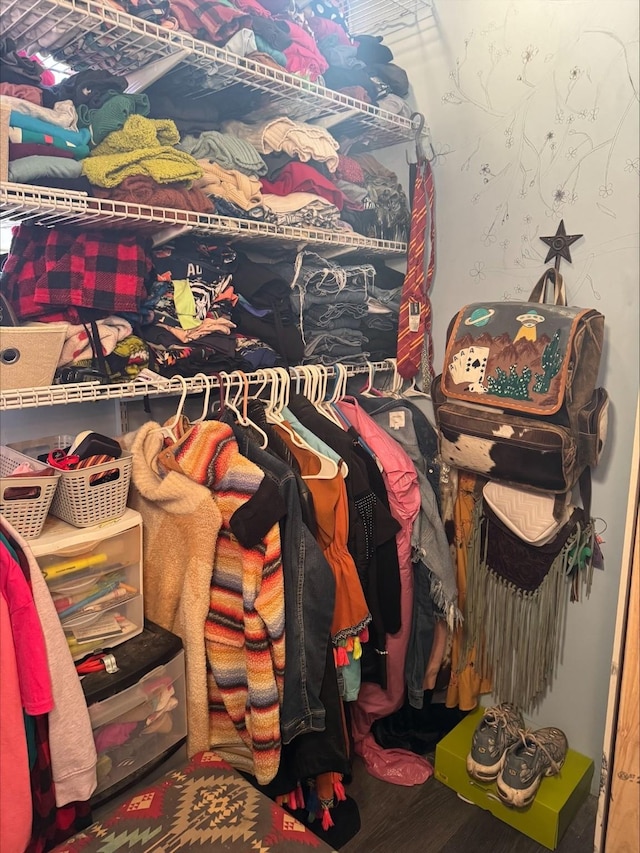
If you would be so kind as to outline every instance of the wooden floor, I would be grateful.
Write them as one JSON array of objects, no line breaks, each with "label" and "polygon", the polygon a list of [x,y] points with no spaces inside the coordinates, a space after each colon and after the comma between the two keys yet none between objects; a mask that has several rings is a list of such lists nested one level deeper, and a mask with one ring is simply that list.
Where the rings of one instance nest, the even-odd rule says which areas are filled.
[{"label": "wooden floor", "polygon": [[[380,781],[368,774],[361,760],[357,758],[354,763],[352,783],[347,787],[347,793],[358,803],[362,827],[359,833],[346,845],[341,848],[341,853],[544,853],[547,849],[499,821],[488,812],[460,800],[454,792],[432,778],[421,786],[403,787]],[[557,849],[557,853],[592,853],[597,799],[589,797],[576,816]],[[139,790],[146,787],[165,773],[180,767],[187,758],[182,750],[137,785],[94,812],[94,819],[99,820]]]},{"label": "wooden floor", "polygon": [[[432,778],[422,785],[409,788],[379,781],[367,773],[360,759],[356,759],[353,782],[346,791],[358,803],[362,824],[361,831],[343,848],[340,853],[542,853],[547,849],[503,823],[482,808],[461,801],[453,791]],[[582,807],[557,848],[557,853],[592,853],[597,799],[590,796]]]}]

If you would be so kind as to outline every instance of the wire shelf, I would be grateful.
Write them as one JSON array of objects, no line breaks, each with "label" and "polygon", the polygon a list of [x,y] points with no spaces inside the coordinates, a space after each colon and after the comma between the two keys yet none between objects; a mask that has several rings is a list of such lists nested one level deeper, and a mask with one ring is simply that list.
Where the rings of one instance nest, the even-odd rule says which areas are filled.
[{"label": "wire shelf", "polygon": [[420,18],[433,13],[433,0],[374,0],[348,0],[347,18],[350,30],[354,35],[368,33],[384,33],[408,27],[414,26]]},{"label": "wire shelf", "polygon": [[96,199],[80,193],[13,183],[0,184],[0,221],[48,226],[60,225],[79,226],[86,228],[135,228],[136,232],[154,234],[168,228],[176,228],[219,236],[226,236],[234,242],[259,242],[263,245],[275,245],[290,244],[292,248],[312,247],[319,248],[333,247],[351,252],[360,251],[377,255],[406,255],[406,243],[394,241],[370,239],[355,232],[283,226],[265,222],[233,218],[173,209]]},{"label": "wire shelf", "polygon": [[[205,380],[200,376],[185,378],[175,376],[170,379],[159,376],[152,381],[137,380],[133,382],[107,385],[102,385],[92,382],[17,389],[0,393],[0,411],[7,411],[58,405],[76,404],[108,400],[128,400],[150,396],[171,396],[181,394],[184,389],[184,382],[190,394],[200,393],[206,390]],[[395,368],[391,361],[370,363],[370,365],[346,366],[348,376],[368,373],[370,369],[375,373],[387,372]],[[259,373],[245,373],[248,383],[261,383],[265,377]],[[219,389],[219,381],[214,377],[209,377],[212,389]],[[336,375],[335,368],[327,368],[330,377]],[[295,381],[296,367],[288,371]]]},{"label": "wire shelf", "polygon": [[[171,57],[176,64],[167,74],[180,73],[180,93],[186,97],[198,97],[236,84],[265,95],[265,113],[284,115],[300,121],[320,120],[338,138],[342,135],[366,140],[369,150],[413,140],[415,135],[411,120],[326,88],[285,72],[246,59],[181,32],[169,30],[93,0],[4,0],[2,11],[2,35],[13,39],[19,48],[52,56],[77,71],[92,68],[126,75],[139,75],[140,69],[155,62],[171,68]],[[403,0],[403,3],[423,3],[427,0]],[[191,72],[186,80],[185,70]]]}]

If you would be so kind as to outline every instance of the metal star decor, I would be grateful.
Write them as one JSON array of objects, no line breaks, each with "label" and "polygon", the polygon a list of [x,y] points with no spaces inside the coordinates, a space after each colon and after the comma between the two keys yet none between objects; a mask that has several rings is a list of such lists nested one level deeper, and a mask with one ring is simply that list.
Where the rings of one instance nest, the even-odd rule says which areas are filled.
[{"label": "metal star decor", "polygon": [[567,262],[572,263],[569,247],[584,235],[580,234],[576,235],[567,235],[565,229],[564,220],[561,220],[555,235],[539,238],[550,247],[544,262],[547,263],[556,257],[556,268],[559,266],[560,258],[564,258]]}]

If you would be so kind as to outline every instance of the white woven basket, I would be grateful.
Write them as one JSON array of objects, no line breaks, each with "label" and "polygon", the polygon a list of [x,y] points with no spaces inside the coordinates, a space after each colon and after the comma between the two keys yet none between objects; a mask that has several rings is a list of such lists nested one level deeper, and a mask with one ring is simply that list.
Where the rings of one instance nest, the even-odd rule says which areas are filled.
[{"label": "white woven basket", "polygon": [[[0,513],[20,534],[25,539],[33,539],[39,536],[53,499],[61,476],[58,472],[48,476],[20,477],[10,477],[11,473],[21,464],[26,463],[34,470],[44,470],[47,466],[9,447],[0,446]],[[37,489],[38,493],[34,496],[15,499],[6,498],[9,489]]]},{"label": "white woven basket", "polygon": [[[51,507],[50,513],[76,527],[87,527],[121,517],[126,509],[132,466],[132,455],[124,450],[120,458],[83,469],[61,472],[60,483]],[[118,473],[117,479],[104,483],[91,483],[95,475],[115,469]]]}]

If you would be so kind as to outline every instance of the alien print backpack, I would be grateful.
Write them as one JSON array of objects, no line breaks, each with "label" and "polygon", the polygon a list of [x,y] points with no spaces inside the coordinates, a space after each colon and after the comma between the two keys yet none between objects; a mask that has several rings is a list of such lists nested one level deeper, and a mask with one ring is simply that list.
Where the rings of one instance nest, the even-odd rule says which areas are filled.
[{"label": "alien print backpack", "polygon": [[[606,437],[608,398],[605,389],[596,387],[604,334],[604,316],[595,310],[567,306],[563,278],[554,268],[548,268],[526,302],[475,303],[462,308],[453,319],[449,328],[443,374],[432,385],[442,461],[454,467],[469,470],[499,482],[559,495],[569,492],[584,472],[598,463]],[[554,285],[554,303],[545,302],[548,281]]]}]

